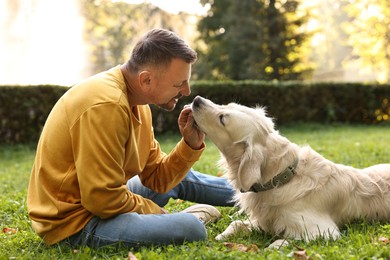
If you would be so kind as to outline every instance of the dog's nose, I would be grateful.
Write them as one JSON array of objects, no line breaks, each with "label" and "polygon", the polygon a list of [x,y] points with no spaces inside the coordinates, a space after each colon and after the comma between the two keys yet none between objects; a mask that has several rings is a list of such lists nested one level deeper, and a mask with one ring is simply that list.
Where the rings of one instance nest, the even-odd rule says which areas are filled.
[{"label": "dog's nose", "polygon": [[193,107],[198,107],[202,104],[200,103],[203,103],[203,98],[199,96],[196,96],[193,100],[192,105],[193,103]]}]

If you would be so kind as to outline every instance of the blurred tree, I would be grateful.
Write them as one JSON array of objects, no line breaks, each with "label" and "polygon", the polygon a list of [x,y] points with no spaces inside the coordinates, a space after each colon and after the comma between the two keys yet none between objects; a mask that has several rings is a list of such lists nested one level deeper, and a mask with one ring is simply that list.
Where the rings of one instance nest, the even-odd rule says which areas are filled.
[{"label": "blurred tree", "polygon": [[263,42],[263,37],[261,27],[262,25],[257,17],[259,17],[259,11],[262,10],[262,4],[256,1],[247,0],[239,1],[232,1],[214,1],[207,17],[203,18],[198,25],[200,33],[200,37],[205,43],[207,47],[198,50],[199,54],[199,60],[194,69],[195,73],[201,78],[234,79],[255,78],[261,68],[261,60],[264,59],[261,42]]},{"label": "blurred tree", "polygon": [[88,45],[89,54],[93,73],[107,69],[123,62],[125,57],[128,57],[127,48],[129,45],[136,32],[135,23],[129,22],[136,14],[136,10],[134,6],[121,2],[113,2],[109,0],[80,0],[82,13],[85,18],[85,40]]},{"label": "blurred tree", "polygon": [[390,82],[390,0],[350,0],[347,10],[352,19],[350,23],[345,23],[345,28],[349,36],[349,42],[353,47],[354,59],[350,62],[359,62],[360,67],[368,69],[373,73],[377,75],[377,80],[380,82]]},{"label": "blurred tree", "polygon": [[150,4],[130,4],[122,1],[102,0],[80,0],[82,13],[85,19],[85,39],[89,48],[92,74],[101,71],[125,62],[130,56],[130,52],[136,41],[148,30],[154,28],[163,28],[180,33],[180,29],[186,22],[187,18],[185,14],[171,15]]},{"label": "blurred tree", "polygon": [[346,7],[349,3],[349,0],[318,0],[307,3],[311,5],[310,9],[312,10],[311,26],[315,32],[312,38],[312,48],[310,58],[315,65],[314,79],[319,80],[327,80],[335,76],[335,74],[343,74],[345,61],[351,57],[352,48],[348,43],[348,36],[344,29],[339,25],[350,22],[350,19],[346,11]]},{"label": "blurred tree", "polygon": [[198,27],[200,34],[200,38],[204,41],[204,45],[199,48],[199,61],[194,70],[199,78],[234,79],[232,80],[249,79],[278,80],[287,80],[302,79],[310,70],[310,65],[303,63],[304,57],[309,55],[305,51],[305,43],[310,35],[302,30],[302,26],[307,22],[308,14],[299,10],[299,0],[244,0],[240,1],[228,0],[201,0],[202,4],[210,4],[211,8],[207,16],[200,20]]}]

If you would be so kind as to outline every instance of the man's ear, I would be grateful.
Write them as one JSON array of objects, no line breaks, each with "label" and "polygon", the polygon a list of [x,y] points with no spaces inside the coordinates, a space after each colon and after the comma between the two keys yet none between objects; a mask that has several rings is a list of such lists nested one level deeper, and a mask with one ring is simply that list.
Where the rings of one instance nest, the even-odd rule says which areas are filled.
[{"label": "man's ear", "polygon": [[260,182],[261,178],[261,166],[264,160],[264,157],[262,151],[262,146],[257,144],[250,143],[246,140],[246,146],[245,151],[242,156],[240,164],[238,170],[238,177],[239,185],[241,185],[241,189],[247,191],[250,189],[253,184]]},{"label": "man's ear", "polygon": [[139,83],[141,87],[144,91],[149,90],[149,89],[151,85],[152,76],[150,71],[144,70],[139,73]]}]

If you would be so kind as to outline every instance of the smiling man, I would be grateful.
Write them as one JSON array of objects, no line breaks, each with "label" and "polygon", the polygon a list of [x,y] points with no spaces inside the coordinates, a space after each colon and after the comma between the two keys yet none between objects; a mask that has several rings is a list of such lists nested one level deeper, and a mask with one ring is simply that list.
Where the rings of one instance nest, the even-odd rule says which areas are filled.
[{"label": "smiling man", "polygon": [[[161,29],[154,29],[145,34],[136,45],[128,62],[91,77],[74,86],[61,97],[53,108],[46,122],[39,141],[28,190],[28,209],[33,228],[48,245],[66,241],[74,246],[83,245],[94,247],[116,244],[133,247],[138,246],[175,244],[206,239],[207,235],[204,224],[217,219],[221,215],[217,209],[209,205],[232,206],[233,191],[227,180],[194,171],[191,167],[199,158],[204,148],[204,134],[194,127],[190,106],[183,107],[178,120],[179,128],[182,138],[168,155],[163,152],[154,137],[150,104],[155,104],[169,111],[174,109],[179,98],[190,94],[191,65],[196,61],[196,53],[180,38],[172,32]],[[171,197],[205,204],[195,205],[179,213],[170,214],[163,208]]]}]

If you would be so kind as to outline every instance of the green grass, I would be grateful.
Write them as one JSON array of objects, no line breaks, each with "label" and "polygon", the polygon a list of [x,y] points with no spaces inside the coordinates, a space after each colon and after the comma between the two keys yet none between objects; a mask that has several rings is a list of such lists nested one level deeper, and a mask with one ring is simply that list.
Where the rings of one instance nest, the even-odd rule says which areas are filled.
[{"label": "green grass", "polygon": [[[327,241],[319,240],[308,243],[300,241],[294,241],[296,246],[289,246],[276,251],[264,248],[276,239],[270,235],[259,232],[253,232],[249,234],[238,234],[228,241],[247,246],[256,245],[258,250],[254,252],[243,252],[229,248],[222,242],[215,241],[214,237],[225,229],[232,220],[246,217],[238,214],[234,208],[219,207],[224,217],[216,223],[207,226],[209,238],[206,242],[198,242],[175,246],[144,248],[130,251],[139,259],[270,259],[293,259],[299,247],[306,251],[306,255],[313,259],[390,259],[390,244],[381,241],[381,237],[390,238],[390,225],[386,223],[368,223],[361,219],[342,228],[342,239],[335,241]],[[0,227],[17,229],[16,234],[0,233],[0,259],[127,259],[129,250],[109,247],[96,250],[88,248],[72,248],[65,246],[46,246],[31,229],[26,209],[26,192],[31,168],[34,156],[34,146],[0,146]],[[284,126],[279,132],[294,142],[300,144],[308,144],[327,158],[338,163],[348,164],[359,168],[379,163],[388,163],[390,156],[390,126],[315,125],[301,124],[292,126]],[[207,141],[207,148],[201,159],[194,167],[197,170],[215,175],[219,173],[216,163],[219,158],[219,153],[213,144]],[[179,136],[165,135],[157,137],[163,149],[168,152],[179,140]],[[171,200],[167,207],[171,212],[180,211],[191,203]]]}]

